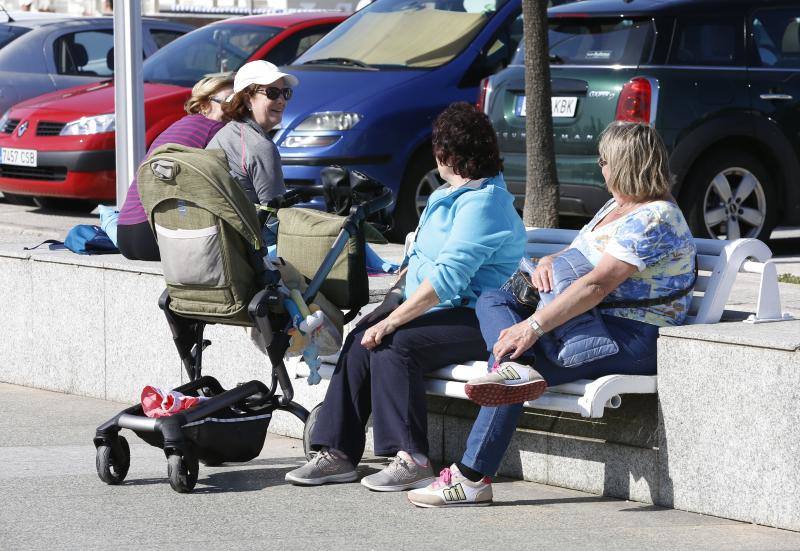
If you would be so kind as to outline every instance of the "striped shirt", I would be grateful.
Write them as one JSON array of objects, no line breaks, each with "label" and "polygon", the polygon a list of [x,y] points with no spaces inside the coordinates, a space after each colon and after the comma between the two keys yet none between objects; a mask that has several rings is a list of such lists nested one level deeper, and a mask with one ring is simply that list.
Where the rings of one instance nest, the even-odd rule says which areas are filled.
[{"label": "striped shirt", "polygon": [[[180,119],[163,131],[152,143],[147,153],[146,157],[150,156],[155,149],[167,143],[172,143],[197,148],[204,148],[219,130],[224,126],[223,122],[211,120],[200,114],[191,114]],[[147,216],[141,203],[137,182],[135,178],[130,186],[123,206],[120,212],[118,225],[132,225],[147,222]]]}]

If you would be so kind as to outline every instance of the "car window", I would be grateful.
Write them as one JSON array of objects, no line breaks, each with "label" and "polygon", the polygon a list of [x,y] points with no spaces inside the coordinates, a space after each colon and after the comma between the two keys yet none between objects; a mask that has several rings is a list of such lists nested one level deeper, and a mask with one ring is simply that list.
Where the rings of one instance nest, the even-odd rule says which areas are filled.
[{"label": "car window", "polygon": [[756,11],[751,20],[752,35],[757,53],[758,60],[762,67],[784,68],[800,68],[800,8],[786,8],[784,9],[766,9]]},{"label": "car window", "polygon": [[[551,63],[556,64],[585,65],[638,65],[649,61],[654,43],[655,30],[653,20],[621,19],[550,19],[548,36],[550,51]],[[524,65],[524,44],[520,43],[512,64]]]},{"label": "car window", "polygon": [[114,46],[112,31],[93,31],[71,33],[60,37],[54,42],[54,56],[57,73],[65,75],[86,76],[111,76],[113,72],[108,63],[109,53]]},{"label": "car window", "polygon": [[185,33],[179,31],[162,29],[151,29],[150,33],[157,48],[160,49]]},{"label": "car window", "polygon": [[679,18],[671,48],[670,59],[672,64],[694,66],[730,66],[743,65],[743,20],[738,17],[717,17],[713,18]]},{"label": "car window", "polygon": [[208,25],[190,32],[157,51],[145,61],[143,68],[143,77],[146,82],[155,82],[190,87],[206,75],[220,72],[235,71],[269,40],[278,34],[282,29],[251,24],[224,23]]},{"label": "car window", "polygon": [[329,33],[296,61],[297,65],[308,64],[332,64],[369,65],[375,67],[397,67],[434,68],[449,62],[467,47],[474,38],[507,0],[379,0],[361,9]]},{"label": "car window", "polygon": [[288,37],[268,52],[265,59],[279,66],[291,63],[334,28],[335,24],[319,26],[299,31]]},{"label": "car window", "polygon": [[0,48],[5,46],[15,39],[31,30],[28,28],[4,24],[0,24]]},{"label": "car window", "polygon": [[477,86],[481,79],[494,73],[509,65],[522,39],[522,14],[510,16],[505,23],[499,27],[495,34],[482,49],[480,54],[467,71],[461,86]]}]

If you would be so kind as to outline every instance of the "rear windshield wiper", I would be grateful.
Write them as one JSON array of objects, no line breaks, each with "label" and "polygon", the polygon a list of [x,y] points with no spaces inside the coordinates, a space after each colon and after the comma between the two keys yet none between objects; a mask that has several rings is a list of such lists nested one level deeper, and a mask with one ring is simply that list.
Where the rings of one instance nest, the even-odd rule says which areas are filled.
[{"label": "rear windshield wiper", "polygon": [[304,62],[303,65],[316,64],[330,64],[357,67],[367,69],[376,69],[376,68],[362,61],[354,59],[342,57],[331,57],[327,58],[323,58],[311,60]]}]

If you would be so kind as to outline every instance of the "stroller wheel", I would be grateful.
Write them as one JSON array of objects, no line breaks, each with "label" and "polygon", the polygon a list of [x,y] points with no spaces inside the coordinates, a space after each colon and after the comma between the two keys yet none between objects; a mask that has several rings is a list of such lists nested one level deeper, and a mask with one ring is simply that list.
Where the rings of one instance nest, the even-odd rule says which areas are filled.
[{"label": "stroller wheel", "polygon": [[115,456],[112,446],[106,445],[102,445],[97,448],[96,453],[96,468],[99,478],[108,485],[118,485],[125,479],[130,465],[130,450],[127,440],[122,436],[118,436],[121,452],[121,456]]},{"label": "stroller wheel", "polygon": [[195,486],[198,477],[199,465],[197,459],[173,454],[168,457],[168,476],[170,484],[173,490],[180,493],[188,493],[192,491]]},{"label": "stroller wheel", "polygon": [[316,451],[311,450],[311,436],[322,407],[322,404],[317,404],[310,412],[304,426],[303,439],[304,452],[306,459],[310,461],[316,454]]}]

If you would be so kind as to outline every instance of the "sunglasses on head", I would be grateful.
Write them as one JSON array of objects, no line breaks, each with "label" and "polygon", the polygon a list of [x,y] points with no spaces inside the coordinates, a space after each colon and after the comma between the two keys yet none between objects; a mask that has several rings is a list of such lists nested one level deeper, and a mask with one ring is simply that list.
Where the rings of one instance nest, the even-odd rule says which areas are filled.
[{"label": "sunglasses on head", "polygon": [[272,100],[276,100],[282,95],[287,102],[292,96],[293,92],[292,88],[286,87],[287,88],[269,87],[265,88],[260,88],[256,90],[256,94],[257,93],[265,95],[268,99]]}]

